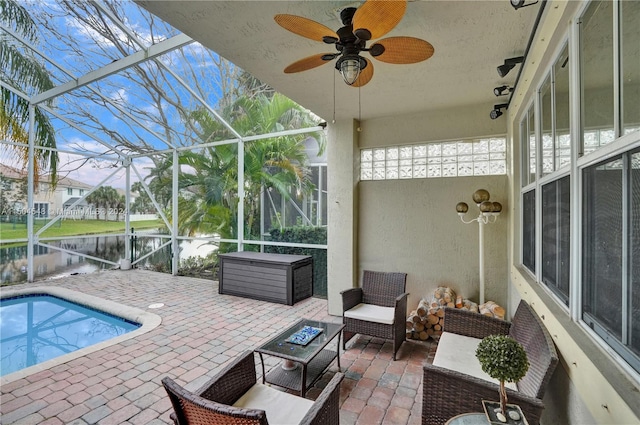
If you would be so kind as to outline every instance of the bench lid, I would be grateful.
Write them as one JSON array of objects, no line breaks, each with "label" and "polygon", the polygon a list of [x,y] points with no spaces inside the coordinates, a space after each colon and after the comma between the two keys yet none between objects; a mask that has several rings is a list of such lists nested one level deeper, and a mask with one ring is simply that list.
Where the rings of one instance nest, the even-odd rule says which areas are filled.
[{"label": "bench lid", "polygon": [[311,256],[305,255],[278,254],[254,252],[245,251],[242,252],[219,254],[219,257],[224,258],[229,258],[242,259],[265,262],[283,264],[290,264],[308,260],[312,258]]}]

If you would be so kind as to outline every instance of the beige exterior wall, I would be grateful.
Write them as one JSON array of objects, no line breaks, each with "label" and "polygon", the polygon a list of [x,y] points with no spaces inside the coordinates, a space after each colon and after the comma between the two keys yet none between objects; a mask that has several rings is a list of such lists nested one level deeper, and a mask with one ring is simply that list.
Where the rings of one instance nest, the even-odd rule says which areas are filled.
[{"label": "beige exterior wall", "polygon": [[[33,203],[38,205],[38,210],[42,209],[42,204],[48,205],[48,217],[52,217],[63,214],[64,210],[64,203],[71,198],[78,198],[82,196],[92,189],[92,186],[66,177],[61,177],[58,181],[55,191],[48,180],[48,176],[44,176],[35,187],[33,195],[34,197]],[[15,168],[0,164],[0,173],[11,187],[5,194],[9,200],[18,202],[15,213],[19,215],[24,213],[27,209],[27,197],[26,188],[24,194],[20,192],[20,185],[26,184],[26,173]],[[68,194],[70,188],[73,194]],[[81,206],[86,205],[85,201]]]},{"label": "beige exterior wall", "polygon": [[[507,249],[508,184],[506,175],[481,177],[437,178],[359,182],[359,202],[362,213],[359,218],[359,276],[363,270],[396,271],[407,272],[408,309],[414,309],[421,298],[430,297],[437,286],[449,286],[465,297],[478,301],[479,289],[479,229],[477,223],[463,224],[455,211],[455,205],[462,200],[471,206],[465,219],[469,221],[479,215],[471,196],[475,190],[483,188],[491,192],[491,199],[503,203],[504,211],[497,222],[484,226],[485,244],[485,298],[505,306],[507,299]],[[359,148],[379,147],[463,139],[505,134],[505,120],[490,120],[489,114],[494,102],[471,107],[421,113],[409,116],[380,118],[363,122]]]},{"label": "beige exterior wall", "polygon": [[[362,131],[360,137],[360,148],[366,148],[404,144],[444,141],[505,134],[506,130],[504,118],[495,120],[489,119],[489,114],[495,104],[503,103],[504,99],[498,98],[493,102],[465,107],[436,111],[427,111],[417,114],[395,117],[385,117],[366,121],[362,123]],[[428,101],[428,95],[425,93],[425,106]],[[488,91],[491,95],[492,87],[487,87]]]},{"label": "beige exterior wall", "polygon": [[510,305],[512,309],[522,297],[529,303],[543,320],[556,345],[560,360],[544,398],[545,408],[541,423],[574,425],[595,424],[631,424],[640,423],[640,418],[637,413],[640,406],[638,383],[629,372],[622,369],[616,359],[616,355],[603,348],[578,322],[571,320],[568,309],[553,297],[520,266],[520,212],[518,200],[520,196],[520,184],[519,144],[515,136],[518,132],[520,118],[530,104],[534,92],[541,83],[557,53],[567,39],[571,22],[577,11],[586,3],[582,2],[549,1],[534,43],[531,48],[516,91],[509,109],[508,124],[512,147],[512,167],[509,183],[510,198],[514,207],[511,214],[509,227],[510,287]]},{"label": "beige exterior wall", "polygon": [[[567,310],[519,267],[519,231],[520,216],[519,145],[513,136],[518,130],[518,120],[568,34],[569,22],[584,2],[549,1],[507,115],[492,121],[487,115],[495,102],[455,110],[433,111],[403,117],[386,117],[363,121],[360,134],[349,124],[339,123],[333,131],[328,149],[330,169],[329,242],[329,308],[331,314],[341,314],[340,298],[335,289],[357,285],[363,269],[408,272],[409,309],[439,285],[448,285],[470,298],[477,298],[478,278],[478,225],[463,225],[453,209],[458,201],[466,201],[475,212],[470,196],[478,188],[486,188],[505,206],[497,224],[485,227],[487,299],[493,299],[506,307],[510,316],[521,298],[527,300],[542,318],[558,348],[560,361],[544,399],[546,407],[542,420],[542,424],[623,424],[640,423],[637,413],[640,403],[638,384],[629,372],[619,367],[614,354],[603,348],[577,321],[572,321]],[[358,182],[359,166],[358,149],[498,135],[508,133],[508,176],[449,178]],[[341,217],[341,222],[335,223],[335,217]]]},{"label": "beige exterior wall", "polygon": [[[458,294],[478,302],[479,295],[479,224],[463,224],[455,211],[456,202],[465,201],[471,206],[466,221],[478,217],[478,209],[473,203],[471,196],[474,191],[481,188],[487,189],[491,194],[492,198],[506,205],[508,190],[506,175],[483,177],[437,178],[360,182],[360,207],[363,212],[359,220],[359,267],[361,275],[362,270],[395,271],[407,273],[408,310],[415,309],[421,298],[430,298],[438,286],[450,286]],[[485,265],[485,299],[507,306],[507,234],[508,210],[493,224],[484,225]]]},{"label": "beige exterior wall", "polygon": [[[359,157],[361,148],[470,138],[505,134],[504,120],[490,120],[489,115],[493,102],[469,108],[434,112],[402,117],[388,117],[365,121],[358,133],[356,121],[342,121],[329,125],[328,159],[329,167],[328,281],[329,313],[341,316],[341,290],[358,285],[363,270],[400,271],[408,273],[409,307],[414,306],[442,283],[454,287],[463,295],[477,300],[479,279],[478,224],[462,224],[455,211],[456,202],[464,201],[471,205],[467,219],[475,218],[477,209],[471,198],[472,193],[479,188],[489,189],[493,199],[501,202],[505,207],[498,223],[485,226],[485,246],[498,248],[485,250],[486,297],[502,304],[506,304],[507,272],[506,251],[507,219],[507,176],[449,178],[359,182]],[[442,262],[452,256],[465,260],[465,267],[444,267]]]}]

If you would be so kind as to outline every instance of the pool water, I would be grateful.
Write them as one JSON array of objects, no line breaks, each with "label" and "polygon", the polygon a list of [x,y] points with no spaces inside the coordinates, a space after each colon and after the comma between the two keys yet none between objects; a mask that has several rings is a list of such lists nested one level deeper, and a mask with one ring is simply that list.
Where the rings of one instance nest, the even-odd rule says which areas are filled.
[{"label": "pool water", "polygon": [[89,308],[49,295],[30,295],[0,300],[0,377],[5,375],[121,335],[139,328],[139,324]]}]

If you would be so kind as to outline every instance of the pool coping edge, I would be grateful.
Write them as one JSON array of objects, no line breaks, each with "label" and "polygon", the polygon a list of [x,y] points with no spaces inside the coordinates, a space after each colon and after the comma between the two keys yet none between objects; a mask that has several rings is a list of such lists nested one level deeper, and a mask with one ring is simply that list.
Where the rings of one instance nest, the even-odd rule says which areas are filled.
[{"label": "pool coping edge", "polygon": [[127,306],[116,302],[80,292],[60,287],[46,286],[33,287],[17,289],[3,289],[0,294],[0,299],[36,294],[42,294],[54,296],[113,315],[141,324],[140,328],[116,337],[46,361],[6,375],[0,378],[0,386],[25,378],[30,375],[46,370],[130,339],[137,337],[154,329],[162,323],[162,319],[159,315],[134,307]]}]

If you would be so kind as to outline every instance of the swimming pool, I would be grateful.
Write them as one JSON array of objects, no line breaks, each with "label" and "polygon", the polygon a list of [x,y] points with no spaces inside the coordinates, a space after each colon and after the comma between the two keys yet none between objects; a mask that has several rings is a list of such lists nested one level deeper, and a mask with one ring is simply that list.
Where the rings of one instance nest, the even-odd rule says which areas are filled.
[{"label": "swimming pool", "polygon": [[3,385],[21,378],[143,334],[159,326],[162,320],[157,314],[64,288],[49,286],[3,290],[0,302],[0,350],[1,354],[0,371],[0,383]]},{"label": "swimming pool", "polygon": [[92,309],[46,294],[35,294],[0,300],[0,351],[1,355],[0,374],[2,376],[19,370],[118,336],[139,328],[140,324]]}]

